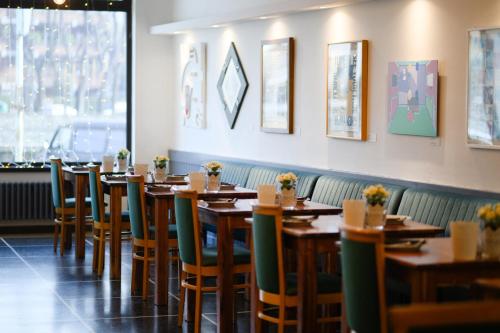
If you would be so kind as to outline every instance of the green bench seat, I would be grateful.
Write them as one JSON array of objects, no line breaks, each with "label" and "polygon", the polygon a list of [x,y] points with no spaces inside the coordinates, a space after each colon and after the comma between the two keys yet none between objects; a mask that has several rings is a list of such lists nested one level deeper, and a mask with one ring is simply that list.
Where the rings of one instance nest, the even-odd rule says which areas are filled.
[{"label": "green bench seat", "polygon": [[246,184],[252,167],[248,165],[238,164],[229,163],[223,162],[224,166],[223,170],[221,174],[221,181],[226,183],[235,184],[244,187]]},{"label": "green bench seat", "polygon": [[[312,201],[327,204],[334,206],[341,207],[344,200],[362,199],[362,193],[365,188],[376,183],[367,181],[354,179],[330,176],[321,176],[317,181],[311,199]],[[386,207],[388,214],[395,214],[402,197],[405,187],[387,184],[381,184],[391,193],[386,203]]]},{"label": "green bench seat", "polygon": [[426,189],[409,189],[404,192],[397,214],[411,216],[413,220],[423,223],[445,228],[448,235],[449,231],[449,222],[461,220],[477,220],[477,211],[480,206],[490,203],[496,203],[494,200],[465,195],[461,195],[448,192],[435,191]]}]

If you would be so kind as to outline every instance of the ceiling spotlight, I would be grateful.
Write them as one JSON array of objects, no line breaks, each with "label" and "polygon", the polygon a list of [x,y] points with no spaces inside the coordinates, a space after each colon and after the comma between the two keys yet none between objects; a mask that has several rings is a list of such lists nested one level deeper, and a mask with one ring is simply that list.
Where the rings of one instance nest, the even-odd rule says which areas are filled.
[{"label": "ceiling spotlight", "polygon": [[214,28],[218,28],[222,26],[218,24],[217,24],[215,24],[210,27]]},{"label": "ceiling spotlight", "polygon": [[266,16],[262,16],[258,18],[261,20],[264,20],[270,18]]},{"label": "ceiling spotlight", "polygon": [[62,5],[64,4],[66,0],[53,0],[53,2],[57,5]]}]

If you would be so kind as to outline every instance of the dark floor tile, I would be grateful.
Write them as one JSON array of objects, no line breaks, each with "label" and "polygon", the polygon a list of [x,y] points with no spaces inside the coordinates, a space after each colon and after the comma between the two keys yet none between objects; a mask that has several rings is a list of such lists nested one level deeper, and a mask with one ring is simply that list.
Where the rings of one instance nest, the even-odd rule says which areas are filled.
[{"label": "dark floor tile", "polygon": [[56,297],[52,295],[44,299],[40,299],[34,300],[27,297],[21,297],[17,299],[11,299],[9,303],[5,306],[2,306],[0,313],[0,323],[2,323],[2,332],[3,330],[3,325],[16,324],[23,322],[30,323],[50,323],[63,320],[65,321],[78,320],[67,306]]},{"label": "dark floor tile", "polygon": [[[104,332],[108,333],[119,332],[139,333],[146,332],[150,333],[163,332],[193,332],[192,324],[185,323],[182,328],[183,329],[177,327],[177,316],[173,315],[174,316],[156,317],[130,318],[110,319],[87,321],[88,324],[97,332]],[[213,324],[206,320],[202,320],[201,327],[201,331],[204,333],[209,333],[216,332],[216,328]]]},{"label": "dark floor tile", "polygon": [[[57,292],[60,294],[63,299],[88,298],[99,298],[122,297],[130,297],[130,281],[123,279],[120,281],[111,281],[107,280],[86,282],[76,282],[60,283],[56,285]],[[151,285],[149,289],[149,294],[153,295],[153,285]]]},{"label": "dark floor tile", "polygon": [[32,332],[40,333],[80,333],[93,332],[93,330],[89,328],[82,323],[78,321],[62,321],[58,322],[36,323],[28,322],[21,320],[20,322],[14,323],[2,323],[2,332],[17,333],[34,333]]},{"label": "dark floor tile", "polygon": [[175,298],[170,297],[168,306],[155,306],[153,297],[149,297],[146,301],[142,301],[142,297],[135,296],[133,297],[110,298],[100,299],[93,298],[75,299],[70,299],[66,301],[82,319],[100,319],[124,317],[160,316],[177,314],[178,302]]},{"label": "dark floor tile", "polygon": [[40,277],[32,270],[25,265],[24,266],[8,267],[0,267],[0,284],[6,284],[10,283],[23,284],[40,281]]},{"label": "dark floor tile", "polygon": [[[49,245],[44,245],[26,246],[20,245],[18,246],[13,246],[13,248],[17,253],[23,257],[39,257],[56,256],[54,255],[60,256],[59,248],[57,249],[57,253],[54,253],[53,246]],[[92,257],[93,246],[86,244],[86,255]],[[73,248],[64,252],[64,256],[74,257],[74,246]]]},{"label": "dark floor tile", "polygon": [[[42,235],[44,236],[30,237],[3,237],[6,242],[11,246],[39,246],[37,245],[53,246],[53,239],[52,237],[47,235]],[[0,242],[0,244],[5,244],[2,242]]]},{"label": "dark floor tile", "polygon": [[6,246],[2,247],[0,247],[0,258],[17,258],[16,254],[10,248]]}]

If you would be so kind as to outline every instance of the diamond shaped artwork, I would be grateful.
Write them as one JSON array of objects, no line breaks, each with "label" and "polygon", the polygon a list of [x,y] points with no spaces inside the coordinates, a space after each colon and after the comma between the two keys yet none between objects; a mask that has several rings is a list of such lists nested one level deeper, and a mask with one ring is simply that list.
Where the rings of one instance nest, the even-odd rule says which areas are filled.
[{"label": "diamond shaped artwork", "polygon": [[248,87],[248,82],[236,50],[234,43],[232,42],[217,84],[219,95],[224,106],[224,109],[230,128],[234,129],[235,124]]}]

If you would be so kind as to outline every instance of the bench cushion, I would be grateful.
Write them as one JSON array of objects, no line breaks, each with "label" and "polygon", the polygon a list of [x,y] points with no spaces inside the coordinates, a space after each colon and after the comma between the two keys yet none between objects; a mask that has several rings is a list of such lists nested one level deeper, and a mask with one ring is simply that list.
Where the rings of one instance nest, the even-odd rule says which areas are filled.
[{"label": "bench cushion", "polygon": [[221,174],[221,181],[226,183],[235,184],[242,186],[242,187],[246,185],[250,171],[252,167],[247,165],[228,163],[224,163],[224,167]]},{"label": "bench cushion", "polygon": [[271,168],[257,167],[253,167],[250,171],[245,187],[249,189],[256,190],[258,185],[263,184],[276,184],[276,177],[281,173],[279,169]]},{"label": "bench cushion", "polygon": [[477,220],[477,212],[479,207],[488,203],[496,203],[492,200],[465,195],[461,195],[453,193],[419,189],[407,189],[403,196],[397,214],[412,216],[412,220],[440,227],[445,228],[448,235],[449,231],[449,222],[459,220]]},{"label": "bench cushion", "polygon": [[310,198],[312,194],[317,181],[320,175],[306,173],[302,173],[298,172],[296,174],[298,178],[297,185],[297,190],[296,192],[298,197],[305,197]]},{"label": "bench cushion", "polygon": [[[362,193],[365,188],[376,183],[360,180],[331,176],[321,176],[317,181],[312,196],[311,200],[317,202],[327,204],[334,206],[341,207],[344,200],[355,199],[362,199]],[[385,205],[387,209],[388,214],[395,214],[396,212],[405,188],[400,186],[385,184],[381,184],[391,193]]]}]

